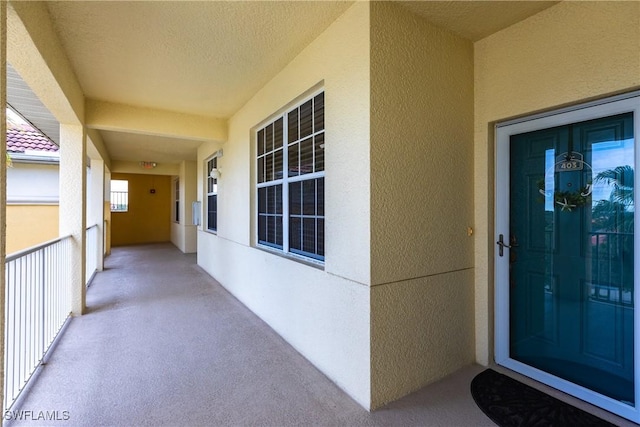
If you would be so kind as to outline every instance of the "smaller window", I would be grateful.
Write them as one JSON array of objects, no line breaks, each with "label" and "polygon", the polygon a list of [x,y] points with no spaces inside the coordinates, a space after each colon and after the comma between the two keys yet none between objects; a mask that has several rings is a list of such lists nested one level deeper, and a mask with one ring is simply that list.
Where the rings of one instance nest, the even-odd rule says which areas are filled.
[{"label": "smaller window", "polygon": [[128,180],[111,180],[111,192],[110,196],[111,212],[128,212]]},{"label": "smaller window", "polygon": [[206,218],[206,229],[210,231],[217,231],[217,216],[218,211],[217,202],[217,176],[217,157],[214,156],[206,161],[206,209],[207,213]]},{"label": "smaller window", "polygon": [[174,221],[178,223],[179,223],[180,219],[180,190],[179,179],[175,179],[174,184]]}]

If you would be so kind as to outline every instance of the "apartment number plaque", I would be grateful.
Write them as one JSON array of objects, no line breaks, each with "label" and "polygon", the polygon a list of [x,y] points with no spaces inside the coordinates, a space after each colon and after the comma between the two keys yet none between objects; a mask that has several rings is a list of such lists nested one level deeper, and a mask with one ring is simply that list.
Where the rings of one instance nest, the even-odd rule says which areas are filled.
[{"label": "apartment number plaque", "polygon": [[565,152],[556,157],[555,170],[557,172],[564,172],[579,171],[584,169],[584,164],[583,155],[579,153],[573,152],[569,153]]}]

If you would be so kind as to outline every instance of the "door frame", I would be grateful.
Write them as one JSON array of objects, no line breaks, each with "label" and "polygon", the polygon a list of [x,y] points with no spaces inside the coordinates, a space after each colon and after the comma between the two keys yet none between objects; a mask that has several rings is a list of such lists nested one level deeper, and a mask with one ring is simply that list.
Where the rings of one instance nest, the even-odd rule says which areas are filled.
[{"label": "door frame", "polygon": [[[633,407],[510,358],[509,351],[510,328],[509,323],[509,249],[504,247],[504,256],[499,256],[498,236],[502,234],[509,241],[510,226],[509,220],[510,158],[510,136],[514,135],[624,113],[632,112],[634,119],[634,170],[640,170],[640,91],[633,92],[554,111],[495,124],[495,183],[494,266],[494,328],[495,362],[500,365],[569,394],[635,422],[640,422],[640,313],[636,314],[635,308],[640,308],[640,271],[634,272],[634,372],[635,406]],[[634,173],[634,204],[635,208],[634,221],[640,225],[640,174]],[[640,230],[634,231],[634,265],[640,266]]]}]

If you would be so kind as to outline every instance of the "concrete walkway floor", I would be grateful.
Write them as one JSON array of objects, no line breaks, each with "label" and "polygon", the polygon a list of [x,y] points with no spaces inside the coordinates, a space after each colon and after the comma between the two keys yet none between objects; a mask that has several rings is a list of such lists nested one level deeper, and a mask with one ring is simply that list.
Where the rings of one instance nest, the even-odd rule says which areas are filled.
[{"label": "concrete walkway floor", "polygon": [[470,366],[441,381],[372,413],[367,412],[314,367],[265,324],[195,264],[195,255],[185,255],[169,244],[115,248],[106,261],[105,271],[97,274],[87,296],[88,314],[71,320],[45,365],[12,410],[30,411],[35,419],[41,411],[55,413],[58,420],[10,422],[4,416],[6,425],[115,426],[162,425],[341,426],[379,425],[383,426],[490,426],[494,425],[476,406],[469,392],[470,380],[485,368]]}]

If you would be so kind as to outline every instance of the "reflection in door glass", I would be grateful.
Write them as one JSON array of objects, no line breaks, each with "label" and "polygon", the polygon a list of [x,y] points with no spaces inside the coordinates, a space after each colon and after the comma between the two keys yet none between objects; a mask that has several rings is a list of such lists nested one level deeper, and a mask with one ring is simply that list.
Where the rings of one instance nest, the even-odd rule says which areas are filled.
[{"label": "reflection in door glass", "polygon": [[633,346],[634,240],[634,146],[632,113],[609,117],[512,136],[510,142],[510,243],[515,246],[510,252],[510,357],[531,366],[625,403],[634,404]]}]

